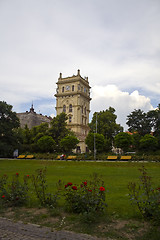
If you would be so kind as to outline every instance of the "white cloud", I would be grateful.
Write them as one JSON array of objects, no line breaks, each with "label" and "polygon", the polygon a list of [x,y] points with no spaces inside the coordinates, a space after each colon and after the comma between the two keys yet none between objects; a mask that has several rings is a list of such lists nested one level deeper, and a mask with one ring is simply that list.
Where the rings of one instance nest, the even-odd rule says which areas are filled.
[{"label": "white cloud", "polygon": [[127,130],[126,119],[127,115],[131,113],[135,109],[140,109],[146,112],[152,109],[153,109],[153,107],[150,102],[150,98],[140,95],[138,91],[136,90],[131,93],[127,92],[124,92],[117,88],[117,86],[113,85],[108,85],[104,86],[94,86],[92,89],[91,115],[95,112],[97,112],[108,109],[110,106],[114,108],[116,110],[115,114],[117,115],[117,123],[122,124],[120,125],[124,126],[125,130]]}]

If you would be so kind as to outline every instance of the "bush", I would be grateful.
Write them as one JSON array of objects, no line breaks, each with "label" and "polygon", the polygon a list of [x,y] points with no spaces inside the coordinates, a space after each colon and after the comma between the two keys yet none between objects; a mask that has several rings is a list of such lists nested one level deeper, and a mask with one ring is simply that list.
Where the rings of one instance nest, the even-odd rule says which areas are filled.
[{"label": "bush", "polygon": [[29,188],[28,187],[28,183],[29,175],[24,176],[22,184],[19,180],[19,173],[16,173],[13,177],[11,182],[7,183],[8,177],[5,175],[3,175],[0,180],[0,191],[1,203],[5,206],[20,206],[27,202],[28,196],[28,192]]},{"label": "bush", "polygon": [[80,185],[73,184],[69,182],[65,185],[65,189],[64,193],[65,201],[67,208],[70,212],[79,213],[103,212],[103,211],[107,205],[105,202],[105,193],[104,182],[96,175],[98,174],[94,174],[91,180],[82,182]]},{"label": "bush", "polygon": [[52,208],[56,207],[57,204],[58,194],[53,195],[55,194],[49,193],[47,192],[46,175],[46,168],[44,169],[37,169],[35,175],[32,175],[31,179],[33,184],[35,193],[37,197],[40,202],[41,206],[46,206]]},{"label": "bush", "polygon": [[160,222],[160,187],[154,188],[152,187],[151,178],[151,177],[147,175],[147,172],[144,166],[140,169],[139,169],[142,175],[140,177],[140,182],[139,184],[133,183],[132,182],[128,184],[129,194],[132,203],[136,204],[139,210],[143,217],[148,219],[152,219],[155,221]]}]

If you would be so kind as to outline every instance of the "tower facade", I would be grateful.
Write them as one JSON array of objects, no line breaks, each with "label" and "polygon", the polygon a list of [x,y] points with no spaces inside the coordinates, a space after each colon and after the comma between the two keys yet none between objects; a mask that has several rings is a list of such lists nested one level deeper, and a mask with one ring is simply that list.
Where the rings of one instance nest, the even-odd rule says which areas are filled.
[{"label": "tower facade", "polygon": [[90,88],[88,80],[88,77],[82,78],[80,74],[80,70],[78,70],[77,75],[74,75],[71,77],[62,78],[62,74],[61,72],[57,83],[57,93],[55,94],[56,100],[56,111],[57,115],[58,115],[63,112],[64,112],[68,115],[67,126],[69,129],[73,131],[79,140],[80,141],[77,148],[77,152],[86,152],[86,150],[85,139],[89,131],[88,122],[89,124],[90,102],[91,98],[90,97]]}]

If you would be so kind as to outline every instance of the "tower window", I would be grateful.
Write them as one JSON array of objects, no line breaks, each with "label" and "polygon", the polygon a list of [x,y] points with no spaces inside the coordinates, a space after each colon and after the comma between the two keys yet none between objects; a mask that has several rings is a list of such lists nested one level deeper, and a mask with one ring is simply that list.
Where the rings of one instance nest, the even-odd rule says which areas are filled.
[{"label": "tower window", "polygon": [[63,112],[66,112],[66,105],[63,105]]},{"label": "tower window", "polygon": [[72,85],[72,91],[74,91],[74,85]]},{"label": "tower window", "polygon": [[62,92],[64,92],[64,87],[62,87]]},{"label": "tower window", "polygon": [[72,117],[70,115],[69,117],[69,123],[73,122],[72,121]]},{"label": "tower window", "polygon": [[85,116],[86,114],[86,108],[85,106],[84,110]]},{"label": "tower window", "polygon": [[83,105],[82,107],[82,114],[83,112]]},{"label": "tower window", "polygon": [[70,104],[69,107],[69,112],[72,112],[72,104]]},{"label": "tower window", "polygon": [[81,87],[79,83],[78,86],[78,90],[81,90]]}]

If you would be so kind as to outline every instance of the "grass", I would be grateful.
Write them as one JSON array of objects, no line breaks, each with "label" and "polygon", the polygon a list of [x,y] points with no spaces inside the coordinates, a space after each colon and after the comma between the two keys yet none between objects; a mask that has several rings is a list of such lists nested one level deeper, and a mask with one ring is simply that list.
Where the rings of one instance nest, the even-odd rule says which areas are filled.
[{"label": "grass", "polygon": [[[139,168],[143,165],[147,168],[149,176],[151,176],[154,184],[158,186],[160,182],[160,163],[144,162],[146,163],[126,162],[94,162],[50,161],[28,160],[0,160],[0,176],[4,174],[11,176],[18,172],[22,177],[26,174],[32,175],[36,169],[40,168],[47,167],[47,181],[49,189],[53,192],[56,190],[56,183],[61,179],[65,184],[70,181],[78,184],[88,179],[90,175],[96,172],[101,175],[105,183],[106,193],[106,201],[108,205],[107,212],[103,219],[99,220],[92,225],[89,221],[85,222],[81,216],[63,213],[61,210],[53,211],[46,213],[47,209],[41,212],[33,215],[31,210],[25,210],[27,216],[24,216],[24,209],[15,209],[13,215],[15,219],[19,218],[26,219],[26,221],[37,222],[49,226],[53,226],[57,229],[63,229],[80,232],[83,232],[96,235],[98,230],[100,231],[98,236],[103,237],[109,237],[115,239],[133,239],[129,236],[134,235],[135,239],[153,239],[147,237],[152,234],[152,229],[154,229],[153,240],[160,234],[154,227],[147,227],[148,231],[142,231],[146,228],[135,206],[131,206],[129,199],[127,186],[130,181],[137,182],[140,175]],[[119,229],[112,226],[121,223],[121,227]],[[137,232],[143,232],[143,235],[137,235]]]}]

